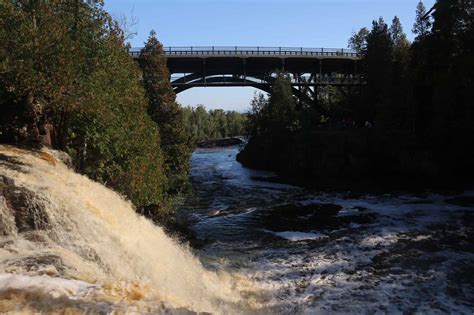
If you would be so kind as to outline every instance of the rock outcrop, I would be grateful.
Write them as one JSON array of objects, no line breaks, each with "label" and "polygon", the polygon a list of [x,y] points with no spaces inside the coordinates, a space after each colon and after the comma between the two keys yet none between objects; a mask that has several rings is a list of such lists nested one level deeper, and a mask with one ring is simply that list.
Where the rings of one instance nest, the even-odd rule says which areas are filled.
[{"label": "rock outcrop", "polygon": [[35,201],[35,194],[31,191],[23,187],[16,186],[14,180],[4,175],[0,175],[0,206],[3,213],[0,223],[0,235],[7,235],[13,233],[19,233],[37,230],[47,229],[49,221],[48,216],[43,206],[39,203]]}]

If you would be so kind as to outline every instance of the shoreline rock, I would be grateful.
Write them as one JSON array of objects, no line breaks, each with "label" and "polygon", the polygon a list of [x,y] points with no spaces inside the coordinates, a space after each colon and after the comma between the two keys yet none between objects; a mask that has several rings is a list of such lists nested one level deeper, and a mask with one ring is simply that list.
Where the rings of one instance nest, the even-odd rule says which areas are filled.
[{"label": "shoreline rock", "polygon": [[210,140],[205,140],[198,143],[197,146],[199,148],[212,148],[227,147],[232,146],[239,145],[243,144],[243,140],[237,137],[232,137],[228,138]]}]

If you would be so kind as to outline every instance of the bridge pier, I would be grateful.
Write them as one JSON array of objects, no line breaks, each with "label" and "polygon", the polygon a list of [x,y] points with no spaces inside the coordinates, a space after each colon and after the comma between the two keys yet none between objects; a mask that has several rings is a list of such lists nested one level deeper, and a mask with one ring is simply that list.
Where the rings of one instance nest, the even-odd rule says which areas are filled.
[{"label": "bridge pier", "polygon": [[318,86],[316,85],[314,85],[313,103],[314,108],[317,109],[319,104],[318,97]]},{"label": "bridge pier", "polygon": [[244,85],[248,84],[247,83],[247,79],[246,64],[246,58],[244,58],[242,59],[243,65],[244,81]]},{"label": "bridge pier", "polygon": [[206,72],[207,74],[206,67],[206,59],[204,59],[202,60],[203,66],[202,71],[204,84],[206,84],[207,79],[206,78]]}]

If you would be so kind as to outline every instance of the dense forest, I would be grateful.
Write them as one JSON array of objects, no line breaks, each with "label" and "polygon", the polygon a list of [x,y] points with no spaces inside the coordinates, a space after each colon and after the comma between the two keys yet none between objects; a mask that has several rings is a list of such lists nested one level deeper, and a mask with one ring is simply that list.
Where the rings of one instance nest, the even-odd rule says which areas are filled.
[{"label": "dense forest", "polygon": [[205,140],[219,139],[224,138],[245,135],[246,121],[246,114],[233,111],[225,111],[221,109],[206,110],[204,106],[200,105],[195,108],[189,107],[183,108],[184,126],[187,134],[191,136],[193,142],[197,142]]},{"label": "dense forest", "polygon": [[248,120],[250,142],[237,158],[246,166],[273,170],[283,177],[299,181],[309,181],[317,185],[355,188],[371,183],[395,185],[406,188],[413,184],[422,186],[472,183],[474,172],[474,157],[471,149],[474,145],[473,103],[474,95],[474,1],[438,0],[429,12],[420,1],[416,9],[416,20],[413,26],[414,42],[410,43],[398,18],[394,17],[390,26],[381,18],[373,21],[371,29],[363,28],[349,39],[349,47],[359,52],[362,57],[362,70],[366,83],[357,94],[328,87],[319,90],[318,105],[306,104],[299,106],[292,95],[289,74],[279,73],[269,98],[261,95],[254,98]]},{"label": "dense forest", "polygon": [[176,102],[174,92],[171,86],[161,43],[152,31],[141,53],[140,64],[129,56],[123,28],[103,9],[103,1],[76,1],[72,2],[35,0],[27,1],[8,0],[0,2],[0,104],[1,108],[0,129],[0,141],[33,147],[48,146],[69,153],[76,170],[119,191],[131,199],[139,210],[146,205],[149,213],[168,212],[175,197],[187,187],[189,158],[193,147],[189,136],[183,127],[184,111]]}]

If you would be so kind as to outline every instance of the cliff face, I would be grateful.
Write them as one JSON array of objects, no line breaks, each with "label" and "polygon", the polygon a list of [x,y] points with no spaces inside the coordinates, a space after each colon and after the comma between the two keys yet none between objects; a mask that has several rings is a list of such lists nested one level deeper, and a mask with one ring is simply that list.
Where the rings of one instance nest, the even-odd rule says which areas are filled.
[{"label": "cliff face", "polygon": [[358,129],[345,131],[321,131],[308,135],[289,135],[278,140],[259,137],[252,138],[242,152],[237,156],[237,160],[247,167],[274,171],[283,178],[302,183],[314,185],[323,188],[342,188],[354,189],[359,185],[368,187],[381,185],[399,189],[415,187],[424,187],[449,185],[468,183],[470,179],[469,174],[474,174],[472,161],[467,153],[463,154],[464,148],[473,144],[465,143],[446,142],[437,146],[428,145],[416,137],[407,133],[401,134],[380,135],[369,129]]}]

